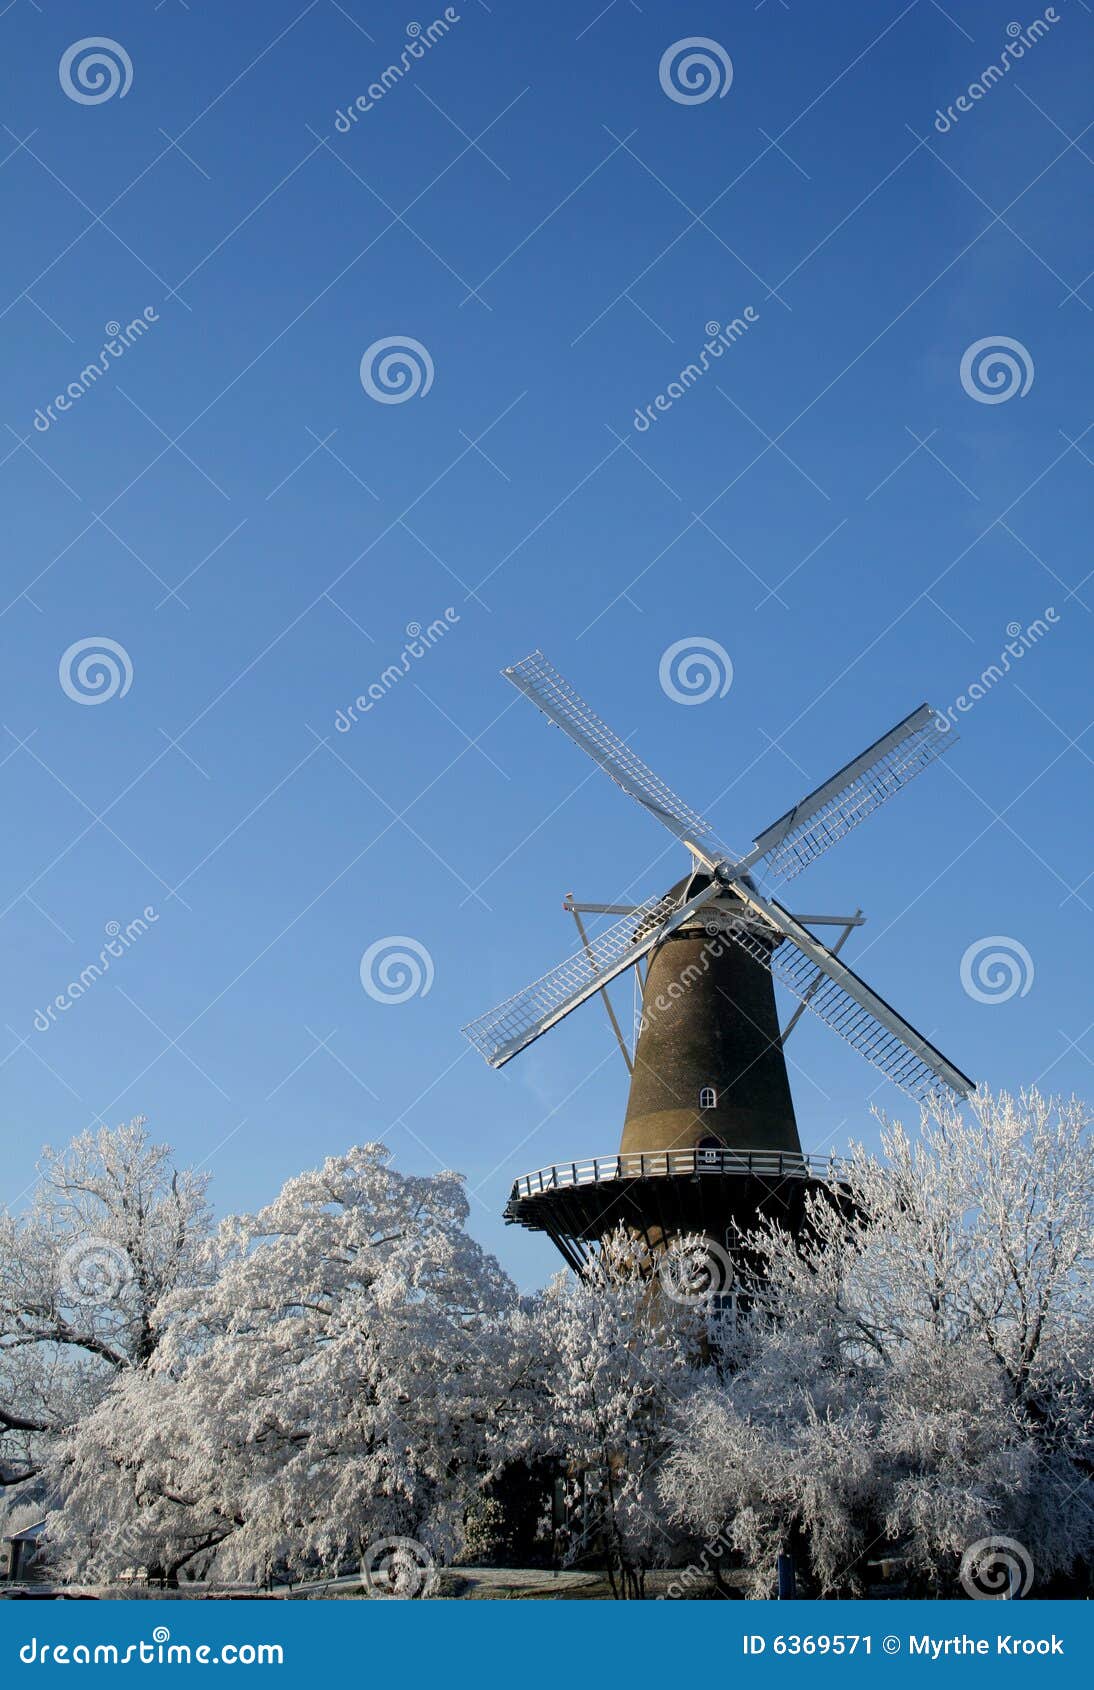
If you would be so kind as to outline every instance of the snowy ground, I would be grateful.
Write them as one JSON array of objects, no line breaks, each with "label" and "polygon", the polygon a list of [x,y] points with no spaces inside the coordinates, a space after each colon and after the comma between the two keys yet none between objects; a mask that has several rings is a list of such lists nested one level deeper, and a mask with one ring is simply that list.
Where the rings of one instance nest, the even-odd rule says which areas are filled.
[{"label": "snowy ground", "polygon": [[[0,1590],[0,1599],[183,1600],[365,1600],[359,1576],[349,1576],[265,1590],[252,1586],[219,1587],[196,1584],[166,1591],[153,1586],[123,1585],[87,1585],[56,1587],[40,1584]],[[599,1572],[459,1567],[439,1570],[433,1598],[444,1600],[611,1600],[611,1592],[607,1579]],[[647,1577],[647,1598],[714,1595],[714,1590],[697,1586],[681,1592],[679,1570],[650,1573]]]}]

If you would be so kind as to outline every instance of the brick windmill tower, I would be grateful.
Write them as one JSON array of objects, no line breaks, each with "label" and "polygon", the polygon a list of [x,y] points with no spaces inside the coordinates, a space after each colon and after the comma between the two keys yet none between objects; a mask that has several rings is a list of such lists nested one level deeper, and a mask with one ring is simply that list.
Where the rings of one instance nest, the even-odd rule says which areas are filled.
[{"label": "brick windmill tower", "polygon": [[[964,1098],[974,1088],[971,1081],[842,962],[836,954],[861,916],[794,915],[757,885],[789,881],[933,761],[953,738],[938,728],[931,707],[923,705],[756,837],[751,851],[741,858],[720,843],[710,824],[675,794],[600,720],[539,651],[503,674],[691,853],[691,871],[665,893],[638,906],[566,904],[577,922],[583,945],[574,956],[463,1029],[490,1065],[499,1068],[598,992],[603,995],[632,1079],[621,1144],[616,1155],[554,1164],[514,1182],[505,1219],[548,1234],[571,1266],[579,1270],[606,1235],[622,1223],[656,1250],[675,1235],[701,1233],[728,1275],[732,1230],[767,1212],[794,1226],[811,1185],[825,1175],[829,1165],[802,1153],[784,1056],[785,1037],[808,1007],[917,1102],[948,1090]],[[604,989],[633,967],[641,979],[642,1009],[632,1058]],[[774,987],[777,980],[801,1001],[786,1029],[779,1028]],[[581,915],[615,915],[615,923],[590,937]],[[834,925],[843,929],[831,950],[809,929]]]}]

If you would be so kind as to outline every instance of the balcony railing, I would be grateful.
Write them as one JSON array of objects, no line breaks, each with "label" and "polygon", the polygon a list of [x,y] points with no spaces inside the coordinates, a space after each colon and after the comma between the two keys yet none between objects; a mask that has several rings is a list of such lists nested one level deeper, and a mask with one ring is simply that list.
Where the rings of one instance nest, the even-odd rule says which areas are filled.
[{"label": "balcony railing", "polygon": [[769,1179],[827,1180],[838,1176],[838,1159],[787,1152],[692,1148],[660,1152],[634,1152],[552,1165],[518,1178],[514,1183],[511,1199],[526,1198],[554,1190],[613,1181],[674,1177],[731,1175]]}]

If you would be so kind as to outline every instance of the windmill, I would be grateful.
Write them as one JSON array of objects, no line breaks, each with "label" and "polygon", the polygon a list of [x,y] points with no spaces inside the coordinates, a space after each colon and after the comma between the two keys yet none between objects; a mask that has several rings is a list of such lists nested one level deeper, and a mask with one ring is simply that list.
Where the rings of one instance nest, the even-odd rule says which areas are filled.
[{"label": "windmill", "polygon": [[[955,737],[939,728],[934,710],[923,704],[758,835],[744,856],[725,847],[709,822],[674,793],[600,718],[538,650],[502,674],[690,852],[691,870],[666,892],[636,906],[564,904],[577,918],[583,943],[578,953],[462,1029],[490,1065],[498,1069],[600,992],[630,968],[645,969],[638,1040],[631,1060],[613,1012],[608,1008],[632,1075],[619,1153],[547,1167],[514,1182],[505,1219],[549,1234],[570,1265],[580,1269],[600,1240],[622,1222],[655,1249],[679,1233],[703,1233],[722,1254],[733,1224],[775,1210],[792,1225],[801,1216],[805,1194],[828,1167],[802,1154],[783,1050],[797,1016],[780,1032],[773,987],[778,982],[897,1085],[921,1104],[948,1092],[967,1097],[975,1085],[836,955],[860,916],[794,915],[761,886],[790,881],[935,760]],[[579,920],[586,911],[621,917],[591,936]],[[844,927],[836,946],[828,948],[809,928],[833,924]]]}]

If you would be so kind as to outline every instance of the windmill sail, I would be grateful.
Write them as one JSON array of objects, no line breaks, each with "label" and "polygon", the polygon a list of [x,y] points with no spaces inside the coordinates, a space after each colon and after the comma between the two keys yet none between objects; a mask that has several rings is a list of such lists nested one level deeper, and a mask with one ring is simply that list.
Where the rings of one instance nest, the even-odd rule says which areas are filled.
[{"label": "windmill sail", "polygon": [[742,860],[725,849],[710,823],[651,771],[538,650],[502,673],[632,798],[702,859],[713,877],[703,892],[679,908],[670,894],[634,908],[567,961],[464,1028],[464,1033],[493,1067],[504,1064],[661,942],[702,904],[720,897],[736,908],[725,928],[733,940],[900,1088],[922,1103],[948,1090],[964,1098],[975,1084],[778,903],[764,899],[747,873],[754,867],[774,882],[792,879],[939,757],[954,737],[926,703],[918,708],[760,834]]},{"label": "windmill sail", "polygon": [[671,893],[648,901],[598,935],[592,936],[582,950],[461,1030],[492,1067],[499,1068],[650,951],[673,928],[720,892],[713,884],[681,907]]},{"label": "windmill sail", "polygon": [[901,1089],[922,1104],[949,1091],[964,1099],[976,1086],[907,1021],[777,903],[743,890],[740,894],[785,940],[774,947],[745,923],[733,924],[729,935],[820,1018]]},{"label": "windmill sail", "polygon": [[606,772],[613,781],[684,843],[698,846],[715,861],[732,856],[718,840],[711,825],[660,779],[594,711],[539,650],[501,673]]},{"label": "windmill sail", "polygon": [[766,879],[777,883],[791,880],[945,752],[955,735],[939,727],[937,713],[925,703],[755,838],[749,864],[755,863]]}]

